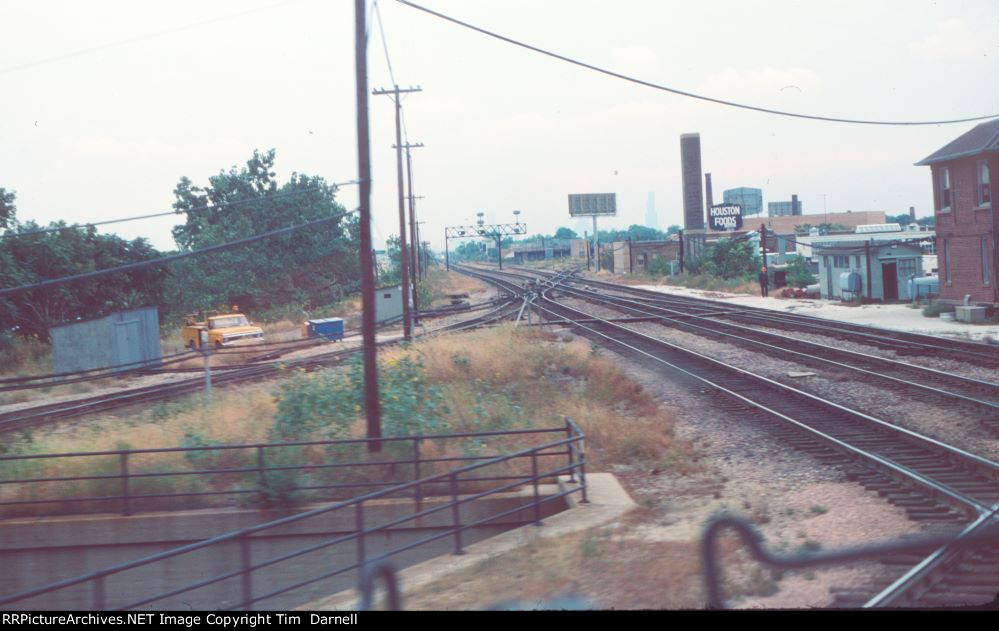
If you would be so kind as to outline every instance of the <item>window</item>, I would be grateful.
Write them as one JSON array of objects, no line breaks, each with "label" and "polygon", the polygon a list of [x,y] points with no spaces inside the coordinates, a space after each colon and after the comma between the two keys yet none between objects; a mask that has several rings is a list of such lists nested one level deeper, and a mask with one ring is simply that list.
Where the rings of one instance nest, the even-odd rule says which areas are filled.
[{"label": "window", "polygon": [[988,161],[983,160],[978,162],[977,169],[977,201],[979,207],[991,206],[991,197],[989,169]]},{"label": "window", "polygon": [[944,250],[945,254],[944,258],[945,282],[949,284],[952,282],[951,267],[951,250],[949,241],[945,240],[944,243]]},{"label": "window", "polygon": [[854,267],[859,270],[861,266],[860,261],[860,257],[861,256],[857,255],[854,258]]},{"label": "window", "polygon": [[940,212],[949,212],[951,205],[951,187],[949,173],[949,167],[941,167],[939,173],[940,199]]},{"label": "window", "polygon": [[989,256],[988,239],[982,236],[981,241],[982,273],[983,284],[987,286],[990,284],[990,265]]},{"label": "window", "polygon": [[849,257],[845,255],[834,255],[834,267],[839,268],[849,268]]},{"label": "window", "polygon": [[916,277],[917,259],[913,258],[903,258],[898,260],[898,276],[903,279]]}]

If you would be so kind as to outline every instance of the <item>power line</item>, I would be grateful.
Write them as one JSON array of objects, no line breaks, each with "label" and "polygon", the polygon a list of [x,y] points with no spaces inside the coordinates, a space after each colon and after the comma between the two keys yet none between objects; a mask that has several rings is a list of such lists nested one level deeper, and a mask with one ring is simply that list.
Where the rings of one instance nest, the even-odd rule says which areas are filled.
[{"label": "power line", "polygon": [[393,69],[390,58],[381,15],[378,0],[373,0],[373,10],[377,19],[380,36],[385,57],[392,85],[397,85],[394,75]]},{"label": "power line", "polygon": [[83,55],[121,46],[135,43],[158,37],[212,24],[279,7],[299,1],[300,0],[287,0],[285,1],[236,13],[229,14],[164,30],[149,33],[126,39],[77,50],[11,66],[0,68],[0,75],[60,61]]},{"label": "power line", "polygon": [[406,0],[396,0],[400,3],[452,23],[516,46],[612,77],[640,85],[686,97],[722,105],[770,114],[804,119],[851,124],[904,126],[920,126],[950,124],[980,121],[999,117],[998,114],[947,120],[927,121],[884,121],[840,118],[797,113],[767,108],[724,100],[681,90],[664,85],[640,79],[590,64],[507,37],[438,12]]},{"label": "power line", "polygon": [[[166,216],[209,210],[223,209],[259,201],[270,200],[319,191],[318,187],[291,191],[259,197],[194,208],[185,211],[175,210],[88,223],[37,229],[33,230],[0,234],[0,239],[29,236],[74,229],[78,229]],[[329,185],[336,188],[347,185],[357,184],[356,180],[337,183]]]},{"label": "power line", "polygon": [[119,266],[56,279],[52,279],[7,289],[0,289],[0,297],[15,295],[38,289],[42,289],[60,285],[80,280],[92,279],[112,274],[131,271],[157,265],[161,265],[193,256],[230,249],[269,238],[320,225],[342,218],[356,212],[357,209],[323,218],[275,230],[238,240],[159,258]]}]

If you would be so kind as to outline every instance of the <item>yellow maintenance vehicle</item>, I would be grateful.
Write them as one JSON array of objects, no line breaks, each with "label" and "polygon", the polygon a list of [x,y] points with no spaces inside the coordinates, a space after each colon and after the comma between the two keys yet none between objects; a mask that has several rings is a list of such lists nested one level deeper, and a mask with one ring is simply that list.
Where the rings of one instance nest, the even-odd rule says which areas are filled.
[{"label": "yellow maintenance vehicle", "polygon": [[196,350],[202,348],[202,332],[206,333],[205,340],[208,348],[220,348],[248,342],[258,342],[263,340],[263,332],[261,328],[253,325],[246,316],[240,313],[234,308],[232,313],[223,314],[213,311],[189,314],[185,315],[182,331],[182,339],[187,348]]}]

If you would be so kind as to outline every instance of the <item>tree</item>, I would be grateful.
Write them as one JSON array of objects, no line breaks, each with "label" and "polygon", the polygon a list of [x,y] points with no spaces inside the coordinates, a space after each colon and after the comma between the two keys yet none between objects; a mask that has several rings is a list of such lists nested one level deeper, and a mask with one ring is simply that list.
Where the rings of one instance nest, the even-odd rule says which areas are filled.
[{"label": "tree", "polygon": [[687,268],[690,273],[697,274],[707,274],[725,279],[748,278],[753,278],[762,266],[760,257],[756,253],[755,249],[750,242],[725,239],[707,247],[702,257],[689,263]]},{"label": "tree", "polygon": [[678,225],[673,225],[669,226],[666,232],[667,236],[679,233],[682,229],[682,227]]},{"label": "tree", "polygon": [[[54,287],[27,292],[8,299],[0,299],[0,330],[13,332],[24,337],[36,336],[43,341],[49,340],[49,327],[60,323],[103,316],[118,310],[161,304],[165,273],[163,267],[151,266],[96,279],[76,281]],[[161,255],[145,239],[125,240],[115,235],[99,235],[93,227],[81,229],[70,229],[3,239],[0,243],[0,287],[13,287],[156,258]],[[26,231],[38,230],[39,226],[32,221],[21,226]],[[50,228],[66,227],[64,222],[50,224]]]},{"label": "tree", "polygon": [[0,228],[12,228],[16,227],[16,210],[15,203],[16,193],[13,191],[7,192],[5,188],[0,187]]},{"label": "tree", "polygon": [[817,278],[810,270],[807,260],[803,257],[799,256],[795,256],[788,261],[787,274],[786,279],[789,285],[794,287],[803,288],[818,282]]},{"label": "tree", "polygon": [[554,237],[556,239],[574,239],[578,238],[577,233],[571,229],[566,227],[561,227],[556,230]]},{"label": "tree", "polygon": [[[200,308],[219,307],[235,303],[249,309],[261,309],[296,304],[309,308],[331,303],[356,290],[359,285],[359,226],[356,216],[346,216],[315,228],[298,231],[249,246],[185,260],[173,266],[167,302],[180,312]],[[335,215],[345,214],[345,210],[335,199],[336,188],[320,177],[293,173],[288,182],[279,186],[274,171],[275,153],[273,149],[263,154],[256,150],[243,168],[234,167],[209,178],[207,187],[196,187],[188,177],[182,177],[174,191],[176,211],[186,213],[186,222],[173,230],[174,239],[181,250],[193,250]],[[224,205],[243,200],[253,200],[230,208]]]}]

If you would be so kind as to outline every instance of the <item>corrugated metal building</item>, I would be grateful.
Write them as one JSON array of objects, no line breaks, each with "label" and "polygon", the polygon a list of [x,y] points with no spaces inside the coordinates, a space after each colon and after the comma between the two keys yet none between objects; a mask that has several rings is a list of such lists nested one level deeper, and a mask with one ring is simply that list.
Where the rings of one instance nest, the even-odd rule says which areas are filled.
[{"label": "corrugated metal building", "polygon": [[116,367],[117,372],[143,367],[157,367],[161,365],[161,353],[158,312],[156,306],[119,312],[104,317],[56,326],[50,329],[55,373],[68,373],[99,368]]}]

